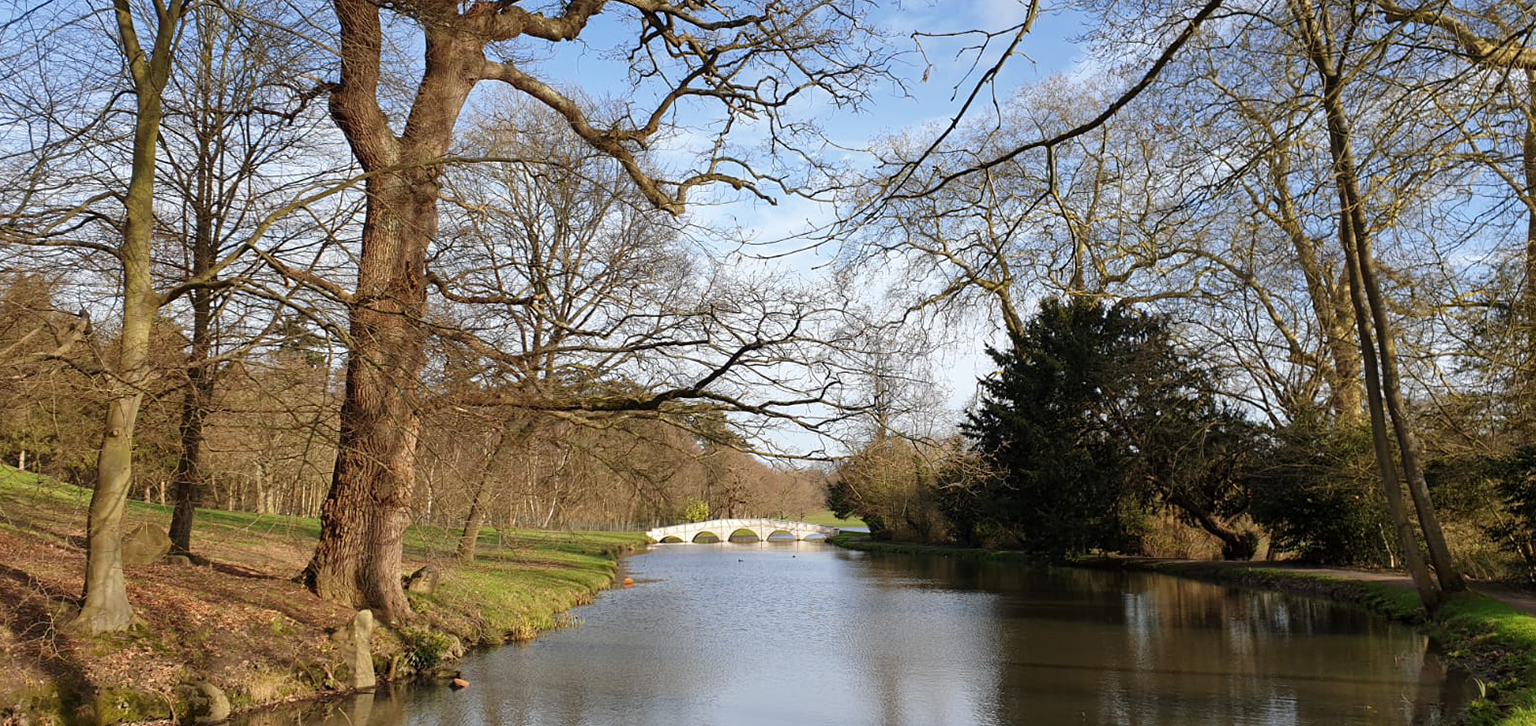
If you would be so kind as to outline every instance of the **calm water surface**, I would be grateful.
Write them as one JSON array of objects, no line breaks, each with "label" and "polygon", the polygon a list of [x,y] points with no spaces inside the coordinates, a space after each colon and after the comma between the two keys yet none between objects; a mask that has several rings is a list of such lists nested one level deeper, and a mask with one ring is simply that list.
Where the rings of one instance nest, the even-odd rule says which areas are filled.
[{"label": "calm water surface", "polygon": [[626,574],[639,580],[635,587],[603,594],[594,605],[575,611],[584,627],[545,634],[528,645],[496,649],[466,658],[461,666],[472,687],[459,693],[440,687],[410,688],[316,708],[303,716],[280,712],[246,720],[249,726],[294,723],[361,726],[633,726],[839,724],[854,726],[1263,725],[1433,724],[1462,707],[1471,694],[1468,679],[1447,669],[1424,636],[1350,608],[1273,593],[1238,591],[1159,575],[1066,570],[1032,571],[1013,564],[853,552],[814,542],[660,546],[626,560]]}]

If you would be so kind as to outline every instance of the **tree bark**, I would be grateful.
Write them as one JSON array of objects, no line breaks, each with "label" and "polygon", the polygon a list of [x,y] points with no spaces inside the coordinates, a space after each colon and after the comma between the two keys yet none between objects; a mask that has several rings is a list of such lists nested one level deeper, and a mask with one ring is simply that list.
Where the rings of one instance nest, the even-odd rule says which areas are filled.
[{"label": "tree bark", "polygon": [[1403,499],[1396,465],[1388,438],[1382,395],[1381,374],[1374,337],[1389,331],[1375,330],[1367,297],[1361,254],[1362,248],[1357,237],[1368,233],[1363,225],[1363,213],[1356,191],[1356,171],[1350,147],[1349,128],[1342,101],[1343,82],[1325,38],[1319,29],[1311,0],[1292,0],[1291,9],[1302,33],[1308,58],[1317,71],[1323,87],[1323,101],[1336,192],[1339,199],[1340,242],[1345,256],[1350,295],[1360,346],[1374,450],[1383,487],[1404,561],[1426,608],[1432,611],[1440,605],[1441,592],[1423,559]]},{"label": "tree bark", "polygon": [[1384,493],[1405,567],[1413,580],[1426,609],[1433,611],[1440,605],[1441,592],[1428,570],[1407,512],[1396,467],[1387,437],[1385,418],[1372,333],[1353,244],[1353,225],[1345,214],[1340,220],[1341,238],[1349,271],[1349,288],[1356,312],[1355,318],[1361,349],[1373,448]]},{"label": "tree bark", "polygon": [[338,451],[330,490],[321,508],[321,536],[302,580],[321,598],[371,609],[387,623],[408,619],[412,614],[400,581],[401,544],[414,485],[415,454],[420,425],[417,384],[424,363],[425,265],[427,247],[437,231],[440,160],[447,153],[456,121],[485,61],[481,49],[484,41],[455,27],[453,22],[424,20],[426,65],[402,136],[394,135],[378,102],[382,37],[380,6],[368,0],[337,0],[333,3],[341,28],[341,81],[330,97],[331,112],[363,169],[374,174],[366,183],[366,208],[356,290],[349,308],[350,343]]},{"label": "tree bark", "polygon": [[424,252],[436,225],[436,185],[429,174],[388,173],[370,180],[357,298],[350,312],[351,341],[342,409],[340,438],[330,491],[321,508],[321,537],[305,575],[305,584],[322,598],[374,610],[387,623],[411,616],[400,580],[401,543],[414,484],[415,452],[420,425],[416,386],[424,362],[422,318],[425,308]]},{"label": "tree bark", "polygon": [[119,38],[133,83],[136,105],[130,179],[124,199],[125,220],[118,254],[123,276],[123,321],[101,448],[98,456],[96,482],[88,513],[84,604],[71,626],[88,634],[125,629],[134,619],[122,568],[122,517],[132,480],[134,430],[149,375],[148,353],[151,328],[161,300],[154,290],[151,271],[154,224],[153,194],[155,185],[157,141],[163,115],[162,96],[172,65],[172,47],[186,8],[181,0],[172,0],[158,14],[152,53],[146,55],[140,45],[128,0],[115,0],[114,9]]},{"label": "tree bark", "polygon": [[[1376,274],[1373,254],[1366,234],[1357,233],[1355,237],[1359,251],[1357,260],[1375,326],[1376,342],[1379,349],[1383,392],[1390,415],[1409,492],[1412,498],[1427,548],[1443,593],[1465,592],[1468,588],[1465,580],[1453,560],[1424,477],[1419,446],[1401,391],[1394,341]],[[1356,192],[1355,226],[1362,223],[1358,209],[1360,198]]]},{"label": "tree bark", "polygon": [[1336,75],[1331,82],[1325,80],[1324,103],[1337,184],[1343,207],[1340,212],[1349,218],[1355,250],[1354,261],[1367,306],[1366,313],[1371,314],[1380,369],[1382,395],[1388,410],[1404,474],[1430,558],[1443,593],[1463,592],[1467,589],[1466,582],[1453,561],[1424,478],[1418,443],[1402,396],[1394,338],[1380,286],[1369,232],[1364,217],[1364,201],[1358,189],[1358,174],[1350,145],[1349,128],[1341,97],[1341,82]]}]

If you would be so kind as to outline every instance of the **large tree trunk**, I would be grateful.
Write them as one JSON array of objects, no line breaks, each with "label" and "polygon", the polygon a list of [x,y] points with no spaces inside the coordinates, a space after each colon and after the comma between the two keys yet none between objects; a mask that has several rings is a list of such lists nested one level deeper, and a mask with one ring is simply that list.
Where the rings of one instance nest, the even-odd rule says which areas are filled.
[{"label": "large tree trunk", "polygon": [[437,229],[438,174],[452,138],[453,126],[485,62],[480,48],[485,41],[447,23],[424,22],[426,64],[403,134],[396,137],[378,102],[382,37],[380,6],[368,0],[335,0],[334,5],[341,28],[341,81],[330,97],[331,112],[363,169],[374,174],[366,184],[366,209],[357,285],[349,310],[350,339],[345,391],[340,417],[340,441],[330,490],[321,509],[321,536],[303,579],[309,588],[325,599],[373,609],[384,621],[397,621],[411,616],[400,578],[401,543],[413,490],[415,453],[420,424],[417,385],[423,365],[426,250]]},{"label": "large tree trunk", "polygon": [[[132,291],[140,285],[125,285],[125,312],[123,329],[119,343],[119,382],[114,385],[115,393],[109,404],[102,446],[98,456],[97,478],[88,513],[87,559],[83,607],[73,625],[89,634],[124,629],[132,622],[133,610],[128,600],[122,564],[122,517],[132,479],[132,459],[135,425],[142,398],[142,386],[147,379],[146,363],[150,323],[153,318],[155,305],[146,310],[140,295]],[[142,275],[147,278],[149,266],[145,263]]]},{"label": "large tree trunk", "polygon": [[1349,129],[1342,101],[1343,80],[1337,68],[1326,38],[1321,33],[1315,7],[1310,0],[1292,0],[1291,9],[1302,34],[1309,60],[1317,70],[1323,86],[1323,100],[1335,186],[1339,202],[1340,243],[1345,256],[1350,294],[1360,346],[1374,450],[1383,488],[1405,564],[1426,608],[1432,611],[1439,606],[1441,594],[1424,561],[1403,499],[1396,464],[1387,435],[1375,334],[1387,331],[1373,331],[1373,320],[1367,298],[1357,237],[1368,233],[1362,224],[1363,214],[1353,185],[1356,172],[1350,148]]},{"label": "large tree trunk", "polygon": [[1425,563],[1408,514],[1386,430],[1385,413],[1382,401],[1376,355],[1372,339],[1371,320],[1367,312],[1353,241],[1353,226],[1346,214],[1340,220],[1341,240],[1349,270],[1349,287],[1356,311],[1356,323],[1362,356],[1373,449],[1377,462],[1382,486],[1405,568],[1409,571],[1426,609],[1433,611],[1440,605],[1441,594]]},{"label": "large tree trunk", "polygon": [[1367,310],[1357,310],[1357,314],[1368,313],[1372,319],[1380,369],[1382,393],[1389,413],[1403,471],[1427,548],[1443,593],[1465,592],[1467,585],[1452,558],[1424,478],[1417,439],[1402,395],[1393,333],[1378,279],[1369,230],[1364,219],[1363,200],[1358,187],[1358,176],[1350,145],[1349,128],[1339,89],[1341,82],[1334,75],[1332,83],[1325,82],[1324,102],[1336,178],[1344,213],[1351,227],[1360,286],[1364,293]]},{"label": "large tree trunk", "polygon": [[132,480],[134,433],[139,408],[150,376],[148,356],[150,334],[160,300],[154,291],[151,272],[154,223],[153,199],[158,135],[163,116],[162,93],[169,77],[173,42],[182,20],[185,5],[179,0],[171,1],[158,16],[152,53],[147,56],[140,45],[129,4],[124,0],[113,3],[118,32],[135,90],[136,110],[130,181],[124,198],[125,220],[119,254],[123,277],[123,317],[111,396],[97,466],[97,478],[88,513],[84,606],[71,625],[84,632],[96,633],[126,628],[134,619],[122,568],[122,517]]},{"label": "large tree trunk", "polygon": [[[1394,341],[1375,270],[1374,258],[1366,234],[1356,234],[1356,241],[1359,248],[1358,262],[1376,332],[1376,343],[1379,349],[1383,392],[1390,415],[1409,492],[1413,500],[1428,551],[1443,593],[1465,592],[1468,585],[1453,560],[1424,477],[1419,447],[1401,391]],[[1356,225],[1360,224],[1358,209],[1360,198],[1356,193]]]},{"label": "large tree trunk", "polygon": [[304,582],[322,598],[373,609],[386,621],[395,621],[411,614],[400,581],[401,540],[408,521],[408,507],[414,487],[415,454],[420,424],[417,383],[424,362],[422,317],[425,310],[424,252],[436,225],[436,185],[427,173],[388,173],[370,182],[357,299],[350,312],[350,346],[344,398],[340,415],[340,440],[331,489],[321,509],[321,537]]}]

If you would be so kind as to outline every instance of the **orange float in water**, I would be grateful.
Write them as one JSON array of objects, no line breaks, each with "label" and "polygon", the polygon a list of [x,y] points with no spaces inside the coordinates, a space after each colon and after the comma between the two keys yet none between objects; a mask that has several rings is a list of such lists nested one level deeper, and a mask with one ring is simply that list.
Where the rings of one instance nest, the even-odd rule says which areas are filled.
[{"label": "orange float in water", "polygon": [[634,583],[634,579],[630,577],[625,577],[622,582],[623,586],[627,588],[632,587]]}]

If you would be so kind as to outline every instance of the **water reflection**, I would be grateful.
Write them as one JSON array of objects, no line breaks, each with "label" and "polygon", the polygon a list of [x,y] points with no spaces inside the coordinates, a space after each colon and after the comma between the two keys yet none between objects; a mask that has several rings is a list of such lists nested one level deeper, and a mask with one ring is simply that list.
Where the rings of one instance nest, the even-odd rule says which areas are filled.
[{"label": "water reflection", "polygon": [[234,722],[245,726],[295,726],[301,724],[305,726],[400,726],[406,722],[406,696],[404,691],[384,687],[377,692],[307,704],[294,708],[251,714],[237,718]]},{"label": "water reflection", "polygon": [[[634,588],[609,593],[578,613],[587,626],[545,635],[530,645],[496,650],[466,660],[467,691],[428,687],[328,707],[301,723],[384,726],[734,724],[832,723],[878,726],[1117,724],[1234,724],[1280,726],[1311,724],[1435,724],[1461,707],[1470,695],[1466,679],[1450,673],[1430,643],[1414,632],[1342,606],[1268,593],[1237,591],[1155,575],[1064,570],[1035,571],[1014,564],[854,553],[815,543],[661,547],[628,561],[628,574],[643,581]],[[301,717],[291,713],[276,721],[245,721],[258,726],[296,723]]]}]

